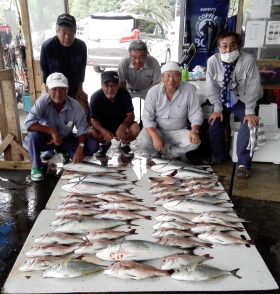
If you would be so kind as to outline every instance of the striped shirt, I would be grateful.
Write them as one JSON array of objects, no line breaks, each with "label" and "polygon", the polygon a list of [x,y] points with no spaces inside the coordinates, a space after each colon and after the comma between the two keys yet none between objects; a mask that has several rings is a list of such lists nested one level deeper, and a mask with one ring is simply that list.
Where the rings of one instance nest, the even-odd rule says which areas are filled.
[{"label": "striped shirt", "polygon": [[163,82],[151,88],[147,94],[144,107],[144,112],[142,118],[144,128],[157,127],[167,130],[177,130],[187,128],[188,124],[188,120],[192,125],[201,125],[203,121],[203,117],[200,103],[195,86],[187,82],[181,82],[170,103],[169,99],[168,101]]},{"label": "striped shirt", "polygon": [[147,55],[143,69],[138,70],[134,68],[130,61],[130,57],[126,57],[121,60],[118,67],[119,75],[119,79],[120,83],[127,82],[127,88],[133,95],[133,91],[142,93],[141,97],[145,97],[149,89],[155,84],[160,83],[161,73],[160,66],[158,62],[153,56]]}]

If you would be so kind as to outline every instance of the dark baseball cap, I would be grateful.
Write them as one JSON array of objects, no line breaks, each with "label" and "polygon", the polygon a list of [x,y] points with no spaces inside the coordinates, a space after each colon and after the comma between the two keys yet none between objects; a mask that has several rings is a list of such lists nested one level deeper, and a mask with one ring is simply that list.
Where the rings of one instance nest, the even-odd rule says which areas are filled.
[{"label": "dark baseball cap", "polygon": [[101,74],[101,83],[103,84],[109,82],[118,83],[119,81],[119,77],[117,73],[118,72],[112,71],[106,71]]},{"label": "dark baseball cap", "polygon": [[56,24],[59,25],[64,25],[69,26],[75,28],[76,28],[76,21],[74,17],[72,15],[68,14],[62,14],[58,16]]}]

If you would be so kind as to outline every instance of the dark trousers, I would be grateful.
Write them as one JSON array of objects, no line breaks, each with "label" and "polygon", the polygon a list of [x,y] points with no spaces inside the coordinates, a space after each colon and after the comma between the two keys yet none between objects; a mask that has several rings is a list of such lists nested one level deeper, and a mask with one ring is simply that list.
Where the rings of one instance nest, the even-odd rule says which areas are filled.
[{"label": "dark trousers", "polygon": [[209,137],[210,143],[212,150],[212,160],[225,160],[225,126],[229,124],[229,118],[231,111],[237,120],[241,122],[240,128],[238,132],[237,141],[237,149],[238,165],[244,165],[247,169],[251,170],[251,165],[252,159],[250,156],[250,150],[247,150],[249,139],[250,134],[247,122],[243,123],[245,115],[245,104],[239,100],[233,107],[230,112],[226,107],[223,112],[224,114],[224,121],[216,120],[209,128]]},{"label": "dark trousers", "polygon": [[[32,167],[36,167],[41,168],[42,166],[40,155],[42,151],[52,150],[56,150],[59,152],[65,153],[71,158],[72,158],[78,146],[78,138],[73,135],[63,139],[63,143],[59,146],[55,146],[54,144],[47,144],[51,141],[51,136],[47,134],[38,132],[29,132],[25,139],[25,143],[29,153],[31,157]],[[90,156],[97,151],[99,146],[97,142],[92,138],[88,138],[85,144],[84,153]]]}]

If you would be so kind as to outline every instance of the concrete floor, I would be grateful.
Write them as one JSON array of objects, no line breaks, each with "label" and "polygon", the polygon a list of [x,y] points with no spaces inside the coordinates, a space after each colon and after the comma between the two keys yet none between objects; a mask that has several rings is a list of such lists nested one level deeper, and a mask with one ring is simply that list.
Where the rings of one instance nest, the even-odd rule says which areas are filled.
[{"label": "concrete floor", "polygon": [[[249,222],[244,224],[246,229],[276,281],[280,286],[280,203],[276,201],[266,201],[266,199],[272,197],[276,200],[280,201],[279,192],[279,174],[280,166],[269,164],[260,164],[254,164],[254,176],[249,180],[234,180],[233,185],[232,201],[234,202],[236,211],[239,216],[246,218]],[[31,183],[28,171],[9,171],[1,170],[0,173],[0,221],[0,286],[2,287],[8,274],[12,267],[39,213],[45,206],[59,178],[55,173],[47,173],[44,182],[38,183]],[[214,168],[226,190],[230,189],[232,171],[233,163],[228,163],[223,166],[218,166]],[[277,291],[267,291],[261,293],[280,293]],[[255,200],[260,198],[264,200]]]}]

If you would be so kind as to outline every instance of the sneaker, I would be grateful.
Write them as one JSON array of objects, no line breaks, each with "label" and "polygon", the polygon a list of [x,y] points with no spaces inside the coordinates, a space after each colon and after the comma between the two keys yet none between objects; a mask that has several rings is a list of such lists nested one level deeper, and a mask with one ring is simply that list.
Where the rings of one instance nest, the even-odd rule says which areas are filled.
[{"label": "sneaker", "polygon": [[32,168],[31,171],[31,180],[36,182],[41,181],[43,180],[43,176],[42,169],[40,168]]},{"label": "sneaker", "polygon": [[101,144],[99,145],[99,149],[95,154],[96,157],[105,157],[107,152],[111,146],[111,142],[106,144]]},{"label": "sneaker", "polygon": [[245,166],[241,165],[240,165],[237,170],[236,176],[239,178],[250,178],[251,176],[251,171],[246,168]]},{"label": "sneaker", "polygon": [[119,145],[119,150],[124,157],[129,158],[133,157],[134,155],[133,151],[131,151],[131,149],[129,145],[127,145],[123,146]]}]

